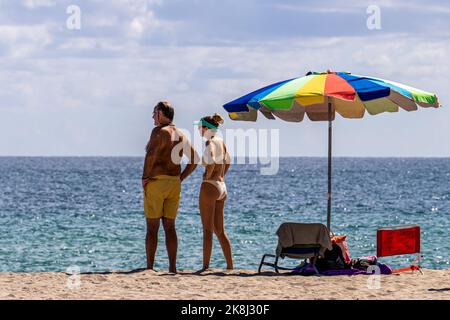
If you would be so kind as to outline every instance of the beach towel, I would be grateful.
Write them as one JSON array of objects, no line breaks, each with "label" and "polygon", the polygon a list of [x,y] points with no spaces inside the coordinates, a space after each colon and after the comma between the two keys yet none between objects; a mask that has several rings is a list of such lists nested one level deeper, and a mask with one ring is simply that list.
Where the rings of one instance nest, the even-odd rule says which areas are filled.
[{"label": "beach towel", "polygon": [[[353,268],[343,269],[331,270],[321,271],[319,275],[328,276],[333,276],[346,275],[350,276],[357,275],[370,275],[374,274],[366,270],[362,270]],[[310,276],[316,274],[312,264],[309,263],[307,266],[302,267],[298,267],[291,272],[293,274],[305,276]],[[379,263],[375,264],[379,267],[379,274],[383,275],[387,275],[392,274],[392,268],[385,264]]]}]

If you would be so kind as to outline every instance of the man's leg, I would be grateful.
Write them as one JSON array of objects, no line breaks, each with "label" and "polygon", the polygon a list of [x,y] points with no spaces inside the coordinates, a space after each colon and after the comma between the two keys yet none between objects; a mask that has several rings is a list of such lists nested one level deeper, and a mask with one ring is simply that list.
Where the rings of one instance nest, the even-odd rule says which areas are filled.
[{"label": "man's leg", "polygon": [[175,227],[175,219],[171,219],[163,217],[162,219],[163,221],[163,225],[165,233],[166,245],[168,254],[169,262],[169,272],[174,273],[176,273],[176,264],[177,250],[178,244],[177,235]]},{"label": "man's leg", "polygon": [[147,269],[153,269],[154,265],[154,261],[157,247],[158,237],[158,233],[160,221],[160,219],[152,219],[146,218],[147,223],[146,244],[147,265]]}]

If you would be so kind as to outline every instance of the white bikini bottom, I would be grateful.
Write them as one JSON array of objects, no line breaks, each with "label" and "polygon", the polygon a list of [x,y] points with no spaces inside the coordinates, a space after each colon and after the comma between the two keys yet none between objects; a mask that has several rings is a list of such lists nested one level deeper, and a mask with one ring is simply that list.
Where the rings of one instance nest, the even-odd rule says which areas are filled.
[{"label": "white bikini bottom", "polygon": [[211,184],[215,186],[219,192],[219,196],[217,200],[222,200],[227,195],[227,191],[226,187],[225,182],[221,181],[209,180],[203,180],[203,182],[206,182]]}]

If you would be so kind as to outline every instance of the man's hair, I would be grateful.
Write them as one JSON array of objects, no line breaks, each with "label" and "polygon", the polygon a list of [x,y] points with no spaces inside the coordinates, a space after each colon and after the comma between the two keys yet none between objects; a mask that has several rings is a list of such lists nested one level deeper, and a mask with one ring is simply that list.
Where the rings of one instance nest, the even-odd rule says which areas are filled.
[{"label": "man's hair", "polygon": [[174,115],[174,109],[169,102],[165,101],[160,101],[162,102],[158,102],[158,103],[155,107],[156,111],[161,111],[165,117],[169,119],[171,121],[173,121]]}]

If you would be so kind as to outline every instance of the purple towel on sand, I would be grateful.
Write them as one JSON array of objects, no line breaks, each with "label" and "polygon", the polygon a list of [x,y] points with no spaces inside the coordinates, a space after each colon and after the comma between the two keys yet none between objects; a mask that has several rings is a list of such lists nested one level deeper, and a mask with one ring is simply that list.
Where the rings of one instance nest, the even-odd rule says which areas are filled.
[{"label": "purple towel on sand", "polygon": [[338,270],[328,270],[321,272],[321,275],[329,276],[344,275],[352,275],[367,274],[366,272],[361,270],[355,269],[340,269]]},{"label": "purple towel on sand", "polygon": [[[328,270],[320,272],[320,275],[327,276],[350,275],[348,276],[355,275],[372,275],[363,270],[353,269],[339,269],[337,270]],[[294,269],[291,273],[299,275],[309,276],[315,274],[314,267],[313,269],[312,264],[308,264],[306,267],[302,268]],[[384,264],[379,263],[377,264],[380,269],[380,274],[391,274],[392,270],[389,266]]]}]

